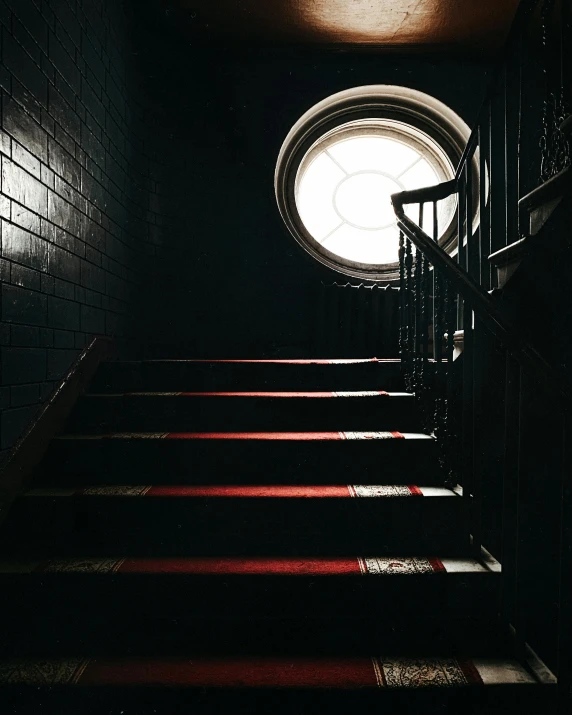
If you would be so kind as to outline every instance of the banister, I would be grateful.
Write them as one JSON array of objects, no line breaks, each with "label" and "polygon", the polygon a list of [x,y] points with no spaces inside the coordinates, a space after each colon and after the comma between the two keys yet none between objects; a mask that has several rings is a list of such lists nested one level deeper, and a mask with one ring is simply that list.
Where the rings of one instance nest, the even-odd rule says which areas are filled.
[{"label": "banister", "polygon": [[[558,715],[570,715],[572,660],[570,582],[572,571],[572,513],[570,479],[572,379],[565,370],[563,350],[544,341],[542,329],[533,331],[498,298],[491,256],[508,254],[534,234],[542,245],[548,220],[564,241],[567,224],[563,211],[572,190],[570,151],[572,144],[572,115],[556,126],[565,110],[564,68],[569,59],[564,28],[570,28],[569,4],[544,0],[521,0],[508,40],[452,180],[440,184],[394,194],[391,198],[399,231],[400,349],[407,391],[414,393],[425,429],[435,437],[445,486],[462,488],[466,529],[474,555],[484,543],[498,548],[502,568],[499,607],[500,622],[514,633],[514,656],[524,658],[528,637],[540,638],[530,627],[529,611],[537,611],[536,595],[526,587],[533,575],[535,559],[526,558],[534,537],[527,528],[535,514],[544,519],[549,512],[532,501],[538,482],[538,467],[561,491],[561,510],[551,514],[557,527],[550,537],[550,553],[555,554],[546,573],[559,573],[560,586],[549,595],[560,611],[557,635],[552,644],[540,642],[545,656],[553,658],[558,687]],[[452,256],[438,243],[444,229],[439,224],[438,203],[449,197],[457,199],[456,223],[457,249]],[[541,415],[554,429],[554,460],[545,460],[544,449],[535,447],[529,437],[534,420]],[[455,365],[455,331],[463,332],[463,359]],[[561,71],[549,67],[548,52],[559,53]],[[532,108],[544,100],[542,129]],[[554,116],[550,118],[550,102],[559,100],[562,106]],[[529,42],[538,42],[542,58],[529,51]],[[433,213],[432,230],[424,229],[423,218]],[[500,430],[497,440],[489,440],[495,427]],[[546,402],[550,405],[550,417],[545,417]],[[551,213],[560,204],[558,214]]]},{"label": "banister", "polygon": [[456,191],[457,183],[455,179],[435,185],[418,189],[399,192],[392,195],[391,200],[394,208],[401,207],[405,204],[416,203],[421,203],[437,201],[445,199]]},{"label": "banister", "polygon": [[530,192],[519,200],[519,209],[532,210],[548,202],[562,197],[564,193],[569,191],[572,187],[572,167],[569,166]]},{"label": "banister", "polygon": [[403,208],[404,203],[420,202],[420,196],[424,196],[424,201],[440,200],[450,195],[450,185],[456,183],[453,181],[422,189],[394,194],[391,198],[397,218],[397,226],[425,256],[436,270],[440,270],[498,340],[503,343],[523,366],[539,374],[541,378],[549,383],[559,392],[572,399],[572,383],[565,373],[545,359],[542,355],[500,308],[497,301],[490,295],[442,248],[424,232],[421,228],[405,215]]}]

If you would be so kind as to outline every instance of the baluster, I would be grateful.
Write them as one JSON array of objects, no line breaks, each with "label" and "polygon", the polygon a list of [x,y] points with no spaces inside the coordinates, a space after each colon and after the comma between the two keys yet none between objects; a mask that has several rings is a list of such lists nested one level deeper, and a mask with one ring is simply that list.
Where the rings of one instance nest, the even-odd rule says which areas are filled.
[{"label": "baluster", "polygon": [[[426,258],[422,253],[420,266],[421,272],[421,293],[420,297],[421,305],[421,318],[420,329],[421,333],[420,342],[419,373],[419,388],[422,394],[426,393],[429,387],[427,379],[427,367],[429,346],[429,265]],[[429,430],[428,417],[429,419],[427,400],[424,398],[422,408],[425,428]]]},{"label": "baluster", "polygon": [[[434,403],[433,425],[439,439],[441,440],[445,437],[444,430],[445,407],[444,386],[442,382],[442,373],[443,365],[442,361],[443,353],[444,313],[445,307],[442,287],[443,283],[440,271],[433,267],[432,275],[433,285],[433,357],[435,361],[434,368],[434,377],[433,381],[435,398]],[[437,244],[439,237],[438,204],[436,200],[433,204],[433,239]]]},{"label": "baluster", "polygon": [[414,342],[413,344],[414,328],[413,324],[414,308],[414,296],[412,275],[413,259],[411,241],[407,238],[405,241],[405,274],[406,296],[406,348],[405,352],[406,364],[406,387],[408,392],[413,392],[413,388],[412,363]]},{"label": "baluster", "polygon": [[[467,169],[466,164],[462,169],[459,179],[458,185],[457,236],[458,245],[457,258],[458,263],[461,267],[465,267],[464,223],[466,216],[465,208],[466,190],[466,171]],[[457,325],[462,325],[463,317],[462,309],[463,305],[463,299],[459,295],[457,305]]]},{"label": "baluster", "polygon": [[473,277],[477,276],[475,257],[475,244],[473,234],[473,158],[474,154],[471,153],[467,158],[465,174],[465,226],[466,236],[465,259],[465,270]]},{"label": "baluster", "polygon": [[421,293],[422,277],[421,273],[422,265],[422,255],[420,250],[416,247],[415,255],[414,288],[414,304],[415,308],[414,325],[413,378],[415,392],[419,391],[420,383],[420,376],[419,372],[420,366],[421,338]]},{"label": "baluster", "polygon": [[399,342],[399,351],[403,369],[406,357],[405,353],[406,333],[408,306],[406,286],[405,265],[405,241],[403,231],[399,230],[399,254],[400,294],[400,319]]},{"label": "baluster", "polygon": [[[440,365],[442,357],[441,317],[441,307],[440,303],[441,297],[441,274],[433,267],[433,355],[437,365]],[[435,200],[433,203],[433,239],[437,244],[439,236],[438,215],[438,204]]]},{"label": "baluster", "polygon": [[473,312],[470,306],[464,301],[463,310],[463,342],[462,365],[462,417],[461,424],[462,434],[461,445],[462,449],[461,458],[461,474],[463,493],[464,507],[468,524],[471,524],[471,504],[473,496],[473,466],[474,444],[474,408],[473,381],[474,359]]},{"label": "baluster", "polygon": [[454,368],[453,360],[454,354],[454,338],[456,323],[457,308],[455,299],[456,295],[450,281],[444,279],[444,285],[446,300],[446,310],[445,319],[447,334],[446,352],[447,368],[445,418],[445,431],[444,448],[448,455],[446,486],[455,486],[457,482],[454,450],[456,442],[454,437],[455,433],[454,397],[455,393]]},{"label": "baluster", "polygon": [[[423,326],[423,312],[425,305],[423,290],[423,266],[424,258],[422,253],[416,246],[415,259],[415,272],[414,276],[415,284],[415,326],[414,369],[414,383],[416,393],[419,393],[422,388],[423,369],[422,364]],[[423,229],[424,209],[424,204],[420,202],[418,223],[420,228]]]},{"label": "baluster", "polygon": [[[421,390],[426,390],[426,368],[429,349],[429,338],[428,334],[429,326],[429,303],[428,299],[429,285],[429,265],[424,253],[421,256],[421,279],[420,298],[421,302],[420,311],[421,315],[420,328],[421,332],[420,341],[420,362],[419,379]],[[424,212],[424,204],[420,204],[420,227],[423,228]]]},{"label": "baluster", "polygon": [[482,466],[481,462],[482,450],[478,447],[476,421],[476,409],[482,410],[483,402],[483,386],[482,381],[483,371],[482,367],[484,355],[484,327],[475,314],[474,319],[473,337],[472,392],[471,400],[472,404],[472,458],[471,462],[472,472],[472,520],[471,524],[473,540],[473,550],[476,556],[480,557],[482,542]]}]

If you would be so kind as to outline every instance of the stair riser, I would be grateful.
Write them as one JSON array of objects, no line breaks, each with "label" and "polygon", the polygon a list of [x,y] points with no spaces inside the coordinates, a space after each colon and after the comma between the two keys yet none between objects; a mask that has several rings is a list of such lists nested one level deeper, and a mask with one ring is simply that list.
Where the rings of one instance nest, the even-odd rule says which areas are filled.
[{"label": "stair riser", "polygon": [[256,440],[100,439],[78,439],[54,441],[47,454],[45,465],[50,477],[60,483],[65,475],[86,475],[100,483],[146,483],[174,484],[173,477],[183,478],[189,484],[220,483],[313,483],[320,484],[344,481],[369,484],[417,483],[421,474],[426,485],[438,483],[436,444],[431,440],[406,440],[402,439],[309,441]]},{"label": "stair riser", "polygon": [[450,687],[430,689],[423,688],[392,689],[379,687],[358,689],[328,688],[231,688],[225,689],[151,685],[143,687],[100,687],[94,686],[41,688],[30,686],[0,689],[7,711],[19,715],[62,715],[117,713],[128,715],[153,715],[157,713],[173,715],[219,715],[228,713],[234,715],[267,715],[274,712],[283,715],[312,715],[329,712],[398,713],[402,715],[418,714],[431,715],[485,713],[489,715],[504,715],[510,712],[517,712],[521,715],[551,715],[555,712],[556,693],[554,688],[527,686]]},{"label": "stair riser", "polygon": [[422,621],[437,614],[448,617],[465,616],[468,611],[475,617],[493,617],[496,609],[496,574],[457,574],[369,576],[254,576],[222,575],[218,576],[135,574],[94,575],[41,573],[15,578],[0,578],[0,586],[9,612],[30,613],[29,619],[32,624],[38,609],[38,593],[42,594],[41,613],[36,616],[44,619],[49,612],[53,622],[80,624],[91,619],[96,609],[108,614],[108,619],[173,618],[183,623],[188,618],[195,619],[200,613],[205,619],[231,613],[234,618],[322,618],[345,619],[350,614],[370,613],[383,624]]},{"label": "stair riser", "polygon": [[374,390],[403,391],[403,380],[399,361],[383,363],[316,364],[266,363],[202,363],[165,361],[156,363],[110,363],[102,365],[92,384],[91,392],[171,391],[312,390],[327,391]]},{"label": "stair riser", "polygon": [[468,545],[463,538],[461,500],[455,497],[441,498],[434,497],[327,499],[191,499],[136,497],[79,497],[52,498],[46,497],[29,497],[22,499],[12,513],[3,541],[3,548],[27,549],[27,544],[60,555],[71,552],[92,555],[113,552],[145,555],[300,554],[415,553],[421,555],[466,553]]},{"label": "stair riser", "polygon": [[[179,619],[146,618],[129,620],[97,611],[77,628],[70,628],[64,617],[57,615],[49,619],[36,617],[24,624],[6,624],[0,646],[0,658],[16,653],[19,658],[44,657],[66,657],[78,650],[77,643],[81,640],[83,654],[93,657],[111,658],[168,656],[199,657],[223,655],[240,657],[263,654],[276,657],[287,655],[294,657],[347,657],[378,653],[382,643],[384,652],[394,655],[446,656],[457,651],[460,643],[470,643],[472,657],[490,654],[492,650],[507,646],[500,642],[490,621],[462,618],[444,620],[442,614],[437,613],[419,618],[407,616],[399,621],[395,618],[382,620],[358,614],[335,620],[321,618],[311,619],[234,619],[222,617],[216,620],[186,617],[184,623]],[[53,639],[56,625],[58,637]]]},{"label": "stair riser", "polygon": [[290,398],[151,396],[106,397],[100,396],[87,396],[81,400],[68,423],[70,433],[96,433],[122,431],[252,431],[371,430],[389,430],[405,432],[419,432],[421,427],[413,398],[385,397]]}]

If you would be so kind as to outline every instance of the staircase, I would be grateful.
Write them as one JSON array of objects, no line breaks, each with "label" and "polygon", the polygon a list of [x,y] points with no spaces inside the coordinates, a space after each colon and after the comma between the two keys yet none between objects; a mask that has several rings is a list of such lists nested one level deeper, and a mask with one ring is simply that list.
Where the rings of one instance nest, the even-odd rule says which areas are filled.
[{"label": "staircase", "polygon": [[461,496],[443,486],[434,440],[421,429],[412,394],[404,393],[399,360],[261,360],[105,362],[70,418],[67,431],[53,441],[32,488],[15,503],[1,533],[0,584],[5,614],[0,665],[0,695],[10,713],[253,713],[314,713],[334,707],[375,712],[464,713],[506,712],[507,703],[523,712],[544,712],[547,679],[540,664],[531,668],[509,656],[510,647],[496,625],[500,565],[484,551],[477,558],[471,552]]}]

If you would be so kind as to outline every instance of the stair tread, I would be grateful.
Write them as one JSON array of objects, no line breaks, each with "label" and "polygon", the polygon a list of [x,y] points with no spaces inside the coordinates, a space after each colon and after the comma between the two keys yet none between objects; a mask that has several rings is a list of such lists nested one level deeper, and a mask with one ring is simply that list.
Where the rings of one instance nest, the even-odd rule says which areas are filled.
[{"label": "stair tread", "polygon": [[67,497],[71,496],[94,497],[135,497],[142,496],[149,497],[198,498],[247,498],[282,499],[299,498],[316,499],[331,498],[335,499],[352,498],[405,498],[412,496],[436,497],[441,498],[458,497],[454,491],[443,487],[408,485],[391,485],[235,485],[172,485],[168,486],[138,485],[120,485],[73,487],[65,488],[48,486],[27,491],[24,497]]},{"label": "stair tread", "polygon": [[56,437],[55,441],[76,440],[119,439],[131,440],[136,439],[177,439],[200,440],[235,440],[258,441],[314,441],[321,442],[347,440],[361,440],[365,441],[389,439],[426,440],[434,441],[433,436],[423,433],[418,433],[391,431],[312,431],[300,432],[292,431],[270,432],[261,431],[255,432],[125,432],[90,434],[65,433]]},{"label": "stair tread", "polygon": [[115,574],[126,574],[155,575],[160,574],[210,576],[220,575],[265,576],[323,576],[328,577],[374,575],[379,576],[453,574],[490,574],[499,572],[496,562],[489,563],[468,557],[415,557],[411,556],[373,557],[220,557],[133,557],[110,556],[106,557],[76,557],[52,558],[44,560],[25,559],[0,561],[0,574],[63,573],[78,573],[90,575]]},{"label": "stair tread", "polygon": [[119,361],[110,364],[158,364],[173,363],[204,364],[272,364],[305,365],[309,364],[326,365],[376,363],[386,363],[397,364],[402,361],[398,358],[377,358],[347,358],[325,359],[306,358],[304,359],[273,359],[269,358],[255,359],[173,359],[168,358],[159,359],[124,361]]},{"label": "stair tread", "polygon": [[139,391],[104,393],[90,392],[85,397],[107,399],[121,397],[186,397],[190,398],[201,397],[258,398],[279,399],[304,399],[353,398],[378,398],[376,397],[414,399],[414,394],[406,392],[392,392],[377,390],[379,391],[179,391]]},{"label": "stair tread", "polygon": [[492,685],[534,685],[542,682],[514,659],[497,657],[460,657],[455,655],[431,657],[425,654],[410,657],[385,655],[338,657],[268,657],[220,656],[216,657],[168,658],[91,659],[82,657],[0,660],[0,685],[52,686],[57,685],[117,685],[121,686],[158,685],[178,687],[239,688],[329,688],[343,689],[366,688],[441,688]]},{"label": "stair tread", "polygon": [[476,559],[461,534],[462,500],[442,501],[459,495],[444,486],[438,466],[436,439],[422,430],[412,393],[404,392],[399,359],[215,359],[123,361],[105,364],[70,420],[70,428],[50,445],[39,479],[16,504],[10,533],[14,547],[0,556],[0,579],[5,597],[20,616],[8,624],[0,659],[0,686],[81,686],[125,688],[130,694],[139,688],[188,689],[191,699],[211,690],[223,700],[225,690],[268,691],[322,690],[317,697],[363,690],[405,691],[404,698],[416,698],[407,691],[475,686],[537,684],[542,681],[509,656],[505,641],[495,637],[500,564],[485,554]]}]

